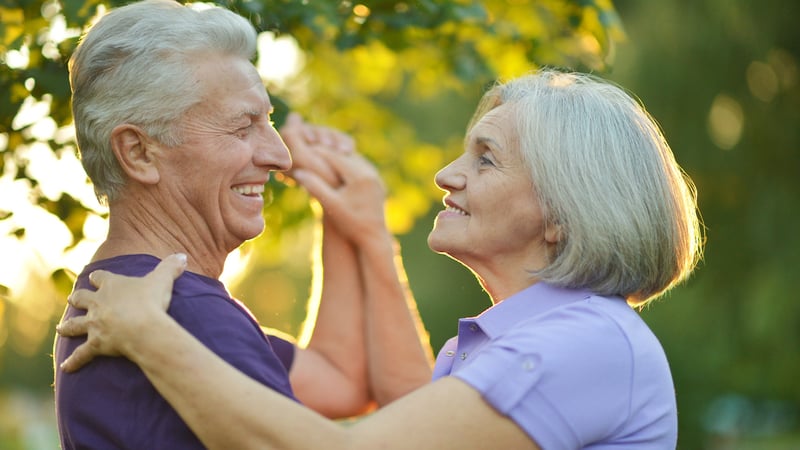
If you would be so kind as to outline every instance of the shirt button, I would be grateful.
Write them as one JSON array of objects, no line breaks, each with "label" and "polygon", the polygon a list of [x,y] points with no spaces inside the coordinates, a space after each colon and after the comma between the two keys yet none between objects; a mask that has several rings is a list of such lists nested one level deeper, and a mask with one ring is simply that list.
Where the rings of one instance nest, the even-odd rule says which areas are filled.
[{"label": "shirt button", "polygon": [[525,360],[522,364],[522,368],[526,371],[531,371],[533,370],[535,365],[534,365],[533,361],[529,360]]},{"label": "shirt button", "polygon": [[455,352],[451,350],[447,350],[449,351],[446,351],[445,355],[449,357],[451,357],[455,355]]},{"label": "shirt button", "polygon": [[469,329],[473,332],[476,332],[478,329],[477,325],[473,323],[469,325]]},{"label": "shirt button", "polygon": [[465,352],[463,352],[460,356],[461,359],[464,360],[467,358],[467,353]]}]

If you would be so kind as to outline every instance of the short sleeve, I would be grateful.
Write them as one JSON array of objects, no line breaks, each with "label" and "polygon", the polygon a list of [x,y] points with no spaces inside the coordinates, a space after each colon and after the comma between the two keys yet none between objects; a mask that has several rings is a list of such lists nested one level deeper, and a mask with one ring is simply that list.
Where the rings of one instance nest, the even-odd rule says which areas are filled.
[{"label": "short sleeve", "polygon": [[629,414],[632,361],[625,336],[610,319],[591,312],[560,310],[546,318],[522,322],[506,334],[492,341],[472,356],[473,360],[454,374],[479,391],[487,402],[500,413],[509,417],[544,449],[581,448],[590,443],[599,441],[613,433]]},{"label": "short sleeve", "polygon": [[294,343],[272,334],[266,334],[267,337],[275,353],[285,368],[287,372],[291,369],[296,352],[296,348]]},{"label": "short sleeve", "polygon": [[252,320],[248,312],[230,300],[212,295],[197,295],[189,299],[173,298],[169,311],[175,320],[207,347],[235,368],[251,378],[290,398],[295,398],[289,383],[287,370],[284,363],[275,352],[268,339],[257,323]]}]

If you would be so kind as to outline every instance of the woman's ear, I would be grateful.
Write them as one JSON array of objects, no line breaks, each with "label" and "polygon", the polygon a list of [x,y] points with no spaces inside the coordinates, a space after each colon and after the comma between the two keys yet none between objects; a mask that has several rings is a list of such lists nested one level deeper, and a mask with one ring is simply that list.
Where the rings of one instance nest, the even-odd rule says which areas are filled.
[{"label": "woman's ear", "polygon": [[545,231],[545,241],[549,244],[556,244],[560,242],[563,238],[563,234],[562,227],[560,223],[551,223],[546,226]]},{"label": "woman's ear", "polygon": [[145,184],[154,184],[158,182],[160,177],[154,158],[156,152],[152,141],[142,129],[134,125],[128,124],[121,124],[113,129],[111,135],[111,143],[112,149],[122,169],[130,179]]}]

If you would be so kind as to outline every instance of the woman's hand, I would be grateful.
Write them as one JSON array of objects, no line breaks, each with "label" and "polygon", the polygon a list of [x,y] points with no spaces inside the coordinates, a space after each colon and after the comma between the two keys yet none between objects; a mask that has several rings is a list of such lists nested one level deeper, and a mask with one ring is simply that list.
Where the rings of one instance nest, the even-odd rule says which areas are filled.
[{"label": "woman's hand", "polygon": [[333,172],[335,177],[341,182],[337,185],[332,185],[316,172],[300,168],[294,171],[293,177],[315,197],[322,206],[325,218],[331,222],[343,235],[356,244],[363,245],[376,236],[384,237],[388,232],[385,220],[384,205],[386,197],[386,189],[378,171],[368,160],[358,153],[344,154],[324,152],[319,155]]},{"label": "woman's hand", "polygon": [[290,113],[280,133],[290,150],[293,160],[293,168],[288,174],[309,191],[322,206],[324,218],[335,226],[349,241],[362,244],[378,234],[382,239],[388,231],[385,224],[384,209],[386,190],[378,172],[372,164],[355,151],[355,145],[351,136],[332,128],[308,124],[296,113]]},{"label": "woman's hand", "polygon": [[296,169],[312,171],[319,176],[328,184],[332,186],[338,186],[341,182],[321,154],[327,152],[345,155],[352,154],[355,149],[355,143],[350,135],[332,128],[310,124],[304,121],[298,113],[291,112],[288,116],[285,123],[281,128],[279,132],[290,151],[293,165],[289,175],[293,174]]},{"label": "woman's hand", "polygon": [[56,328],[59,334],[66,337],[87,335],[87,341],[76,348],[72,354],[62,363],[61,368],[67,372],[75,371],[99,355],[116,356],[130,356],[131,347],[141,333],[147,333],[154,319],[165,314],[171,300],[172,288],[175,279],[182,274],[186,266],[186,255],[174,254],[162,260],[153,271],[143,277],[130,277],[99,270],[91,273],[89,277],[90,281],[97,291],[82,289],[71,293],[68,301],[73,307],[86,310],[86,315],[73,317],[62,322]]}]

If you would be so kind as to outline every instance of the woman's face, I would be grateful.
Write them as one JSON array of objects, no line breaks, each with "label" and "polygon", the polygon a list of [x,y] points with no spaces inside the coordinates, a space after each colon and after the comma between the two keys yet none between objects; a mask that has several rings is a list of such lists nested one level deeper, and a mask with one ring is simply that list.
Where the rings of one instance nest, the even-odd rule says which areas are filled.
[{"label": "woman's face", "polygon": [[436,184],[445,192],[444,201],[445,209],[438,214],[428,240],[431,250],[448,255],[466,265],[484,280],[524,273],[529,270],[541,268],[547,263],[547,242],[556,239],[554,230],[545,233],[542,211],[533,184],[530,171],[522,158],[513,105],[504,104],[490,111],[470,130],[466,140],[464,154],[438,172],[435,178]]}]

